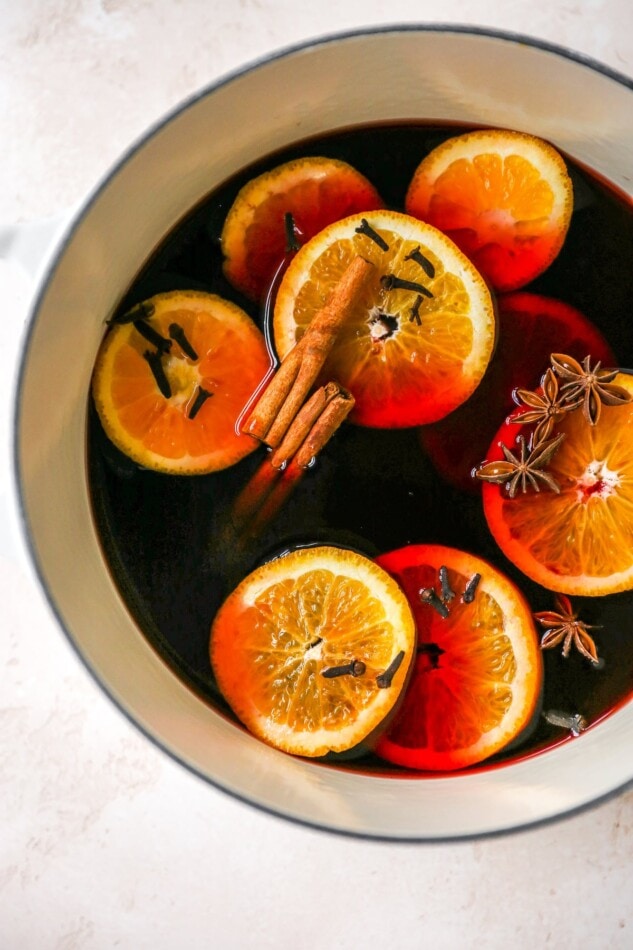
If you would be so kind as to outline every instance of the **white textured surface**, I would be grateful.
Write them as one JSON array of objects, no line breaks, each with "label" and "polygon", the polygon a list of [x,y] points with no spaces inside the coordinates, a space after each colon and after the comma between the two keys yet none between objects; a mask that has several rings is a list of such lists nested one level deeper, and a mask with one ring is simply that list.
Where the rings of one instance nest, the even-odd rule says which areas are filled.
[{"label": "white textured surface", "polygon": [[[7,535],[5,475],[0,478],[0,732],[0,944],[2,950],[98,948],[276,948],[471,947],[627,948],[633,945],[633,792],[555,825],[488,841],[428,847],[374,844],[322,835],[256,812],[199,782],[144,740],[99,692],[60,634],[35,586],[20,566]],[[633,16],[629,0],[445,0],[441,3],[363,0],[304,6],[285,0],[216,3],[203,0],[7,0],[0,4],[0,227],[56,214],[77,203],[128,143],[164,112],[214,78],[272,50],[324,32],[389,22],[428,21],[467,23],[522,32],[576,49],[633,76]],[[1,266],[0,283],[12,330],[28,297],[28,284],[12,266]],[[0,355],[13,361],[17,335],[0,337]],[[6,446],[5,398],[0,433]]]}]

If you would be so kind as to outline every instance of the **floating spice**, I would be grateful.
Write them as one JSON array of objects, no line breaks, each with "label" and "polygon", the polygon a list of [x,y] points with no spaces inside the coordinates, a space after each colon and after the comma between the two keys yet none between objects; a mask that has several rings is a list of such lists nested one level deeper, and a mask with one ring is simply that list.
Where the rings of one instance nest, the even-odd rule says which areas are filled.
[{"label": "floating spice", "polygon": [[171,340],[165,338],[150,325],[142,320],[135,320],[133,325],[136,330],[150,343],[155,346],[157,350],[161,355],[170,351],[172,344]]},{"label": "floating spice", "polygon": [[416,282],[401,278],[392,274],[386,274],[381,277],[381,283],[385,290],[389,291],[399,289],[413,290],[428,298],[433,298],[434,294],[423,285]]},{"label": "floating spice", "polygon": [[122,314],[117,315],[111,318],[111,320],[107,321],[108,325],[122,325],[132,323],[138,320],[148,320],[155,312],[155,305],[148,302],[141,302]]},{"label": "floating spice", "polygon": [[522,402],[527,408],[513,416],[511,422],[518,424],[536,424],[533,436],[533,444],[537,445],[546,440],[551,436],[555,424],[571,407],[565,404],[563,398],[559,392],[559,382],[554,372],[551,368],[545,373],[540,391],[532,391],[521,389],[516,390],[516,398]]},{"label": "floating spice", "polygon": [[405,653],[402,649],[394,658],[385,671],[376,677],[376,683],[379,688],[387,688],[391,686],[392,681],[404,658]]},{"label": "floating spice", "polygon": [[405,256],[404,260],[412,260],[419,264],[430,279],[435,278],[435,268],[431,261],[422,254],[419,246]]},{"label": "floating spice", "polygon": [[466,604],[471,604],[474,600],[479,583],[481,579],[481,573],[474,573],[467,583],[462,596],[462,602]]},{"label": "floating spice", "polygon": [[248,417],[242,429],[244,433],[254,436],[273,448],[279,445],[310,392],[350,311],[374,269],[373,265],[359,256],[353,259],[321,310],[314,317],[300,341],[289,351]]},{"label": "floating spice", "polygon": [[409,323],[415,321],[418,325],[422,325],[422,319],[419,311],[423,298],[421,294],[418,294],[410,311]]},{"label": "floating spice", "polygon": [[193,403],[188,413],[188,419],[193,420],[196,416],[208,398],[212,397],[213,393],[206,390],[201,386],[199,386]]},{"label": "floating spice", "polygon": [[556,610],[539,612],[534,614],[535,618],[546,631],[541,640],[541,649],[549,649],[563,643],[562,656],[568,658],[572,645],[587,659],[595,666],[599,666],[600,662],[594,640],[588,631],[595,628],[579,620],[572,607],[569,597],[563,594],[558,594],[555,599]]},{"label": "floating spice", "polygon": [[296,415],[281,443],[271,455],[271,464],[276,468],[284,468],[293,457],[299,467],[305,468],[320,451],[342,423],[353,407],[354,400],[351,394],[334,382],[330,382],[315,391]]},{"label": "floating spice", "polygon": [[632,394],[621,386],[613,382],[619,371],[602,369],[599,360],[592,369],[589,355],[584,359],[582,365],[572,357],[565,354],[552,354],[550,358],[553,370],[564,382],[560,392],[569,408],[576,408],[582,406],[585,419],[591,426],[595,426],[600,418],[602,405],[613,406],[621,405],[631,402]]},{"label": "floating spice", "polygon": [[444,619],[448,618],[449,612],[448,608],[446,605],[440,598],[432,587],[422,588],[419,592],[419,597],[422,603],[429,605],[431,607]]},{"label": "floating spice", "polygon": [[441,586],[441,596],[444,603],[450,602],[455,596],[455,591],[451,588],[448,574],[448,570],[446,566],[442,565],[439,569],[439,578]]},{"label": "floating spice", "polygon": [[553,439],[538,444],[528,449],[524,435],[519,435],[517,440],[520,446],[520,452],[517,457],[504,443],[499,443],[506,459],[484,463],[475,473],[477,478],[497,484],[507,483],[509,497],[513,499],[520,485],[523,494],[527,491],[528,483],[537,493],[539,489],[539,480],[553,491],[559,494],[560,488],[552,475],[543,470],[559,447],[565,436],[561,433]]},{"label": "floating spice", "polygon": [[153,375],[160,392],[166,398],[170,398],[172,394],[170,384],[167,378],[162,363],[160,352],[146,350],[142,355],[147,362]]},{"label": "floating spice", "polygon": [[587,723],[584,717],[579,713],[568,714],[562,711],[553,709],[553,710],[544,711],[542,715],[546,722],[552,725],[569,730],[574,737],[578,737],[587,727]]},{"label": "floating spice", "polygon": [[383,251],[389,251],[389,244],[384,240],[380,234],[373,229],[366,219],[363,218],[360,225],[354,229],[356,233],[363,234],[369,238]]},{"label": "floating spice", "polygon": [[327,668],[321,671],[321,675],[326,678],[336,678],[343,675],[351,675],[355,677],[363,675],[366,670],[366,666],[364,662],[357,660],[350,661],[350,663],[338,666]]},{"label": "floating spice", "polygon": [[170,323],[168,330],[170,338],[176,342],[184,353],[193,360],[198,360],[198,355],[186,336],[183,328],[178,323]]}]

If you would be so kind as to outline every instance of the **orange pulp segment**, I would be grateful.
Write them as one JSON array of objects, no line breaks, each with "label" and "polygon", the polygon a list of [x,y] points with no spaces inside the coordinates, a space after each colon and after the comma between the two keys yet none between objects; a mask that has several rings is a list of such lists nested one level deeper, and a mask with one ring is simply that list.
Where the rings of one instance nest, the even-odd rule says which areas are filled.
[{"label": "orange pulp segment", "polygon": [[[418,647],[412,675],[399,709],[376,745],[376,753],[391,763],[418,770],[451,771],[475,764],[508,746],[532,721],[540,698],[542,682],[542,660],[529,606],[519,591],[503,574],[479,557],[451,548],[435,545],[412,545],[379,557],[377,562],[399,582],[411,603],[418,629]],[[438,579],[439,568],[444,567],[454,598],[446,601],[446,617],[420,598],[420,590],[433,588],[441,600],[442,587]],[[465,602],[465,591],[476,575],[480,575],[472,602]]]},{"label": "orange pulp segment", "polygon": [[[520,489],[511,499],[503,485],[483,484],[484,511],[492,534],[506,556],[525,574],[546,588],[562,593],[586,596],[602,595],[633,588],[633,403],[615,406],[603,406],[597,424],[590,427],[580,408],[569,412],[557,423],[553,436],[564,432],[565,438],[546,468],[561,488],[559,494],[544,488],[538,494],[529,488],[524,494]],[[507,423],[501,427],[488,453],[488,461],[502,459],[501,442],[514,451],[516,436],[523,430],[517,424]],[[633,377],[620,372],[614,382],[633,393]]]},{"label": "orange pulp segment", "polygon": [[331,158],[309,156],[284,163],[252,179],[240,190],[225,220],[221,237],[225,276],[238,289],[252,299],[263,299],[287,253],[286,215],[291,215],[297,241],[300,245],[332,222],[358,211],[364,211],[382,207],[383,203],[375,188],[360,172],[346,162]]},{"label": "orange pulp segment", "polygon": [[274,310],[274,339],[279,358],[283,358],[301,337],[314,315],[323,305],[353,257],[359,255],[374,264],[377,272],[355,304],[329,355],[323,371],[323,379],[335,379],[353,394],[356,404],[349,418],[358,424],[377,427],[409,427],[436,420],[458,407],[478,385],[491,357],[496,333],[492,297],[480,275],[455,245],[435,228],[402,213],[382,210],[349,216],[323,229],[298,252],[280,283]]},{"label": "orange pulp segment", "polygon": [[496,290],[510,290],[522,287],[547,268],[561,250],[570,222],[573,203],[572,183],[562,157],[550,144],[529,134],[505,130],[487,130],[467,133],[447,140],[426,156],[418,167],[409,186],[405,201],[407,212],[436,226],[454,240]]},{"label": "orange pulp segment", "polygon": [[[256,441],[238,431],[238,417],[271,365],[263,335],[249,317],[237,306],[215,295],[191,291],[176,291],[156,295],[143,304],[144,311],[152,315],[146,320],[113,324],[106,335],[97,356],[92,385],[95,404],[106,434],[119,449],[140,465],[153,470],[175,474],[201,474],[229,467],[258,447]],[[168,351],[160,355],[156,346],[141,331],[147,328],[161,336]],[[189,355],[174,336],[174,327],[179,327],[193,354]],[[155,373],[161,370],[170,390],[167,395],[161,391]],[[149,362],[158,355],[160,367],[154,372]]]},{"label": "orange pulp segment", "polygon": [[[256,736],[280,750],[315,758],[331,751],[343,752],[366,740],[392,710],[402,690],[412,660],[415,638],[413,617],[404,594],[388,574],[370,560],[350,550],[324,546],[299,549],[268,562],[246,577],[224,602],[213,622],[210,639],[210,657],[218,686],[239,720]],[[355,671],[329,676],[328,671],[356,663]],[[393,674],[387,686],[380,680],[391,667]]]}]

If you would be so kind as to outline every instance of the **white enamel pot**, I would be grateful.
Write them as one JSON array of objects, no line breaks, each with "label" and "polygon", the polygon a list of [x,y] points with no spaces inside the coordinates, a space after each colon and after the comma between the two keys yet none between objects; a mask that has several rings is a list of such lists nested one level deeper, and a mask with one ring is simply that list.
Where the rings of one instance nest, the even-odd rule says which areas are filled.
[{"label": "white enamel pot", "polygon": [[86,434],[89,380],[105,322],[150,254],[185,212],[235,171],[267,153],[307,136],[376,120],[425,119],[516,128],[544,137],[631,196],[633,192],[633,82],[570,52],[521,37],[454,27],[396,27],[325,38],[278,54],[225,78],[183,105],[134,145],[90,196],[58,242],[40,282],[23,347],[15,414],[15,472],[22,534],[41,583],[62,628],[102,688],[147,737],[209,783],[260,808],[318,828],[376,838],[429,841],[491,834],[550,820],[596,802],[626,786],[633,777],[633,702],[621,707],[596,728],[552,750],[502,767],[449,777],[398,779],[366,776],[296,759],[269,748],[228,721],[186,687],[150,646],[131,617],[107,569],[91,513],[87,487]]}]

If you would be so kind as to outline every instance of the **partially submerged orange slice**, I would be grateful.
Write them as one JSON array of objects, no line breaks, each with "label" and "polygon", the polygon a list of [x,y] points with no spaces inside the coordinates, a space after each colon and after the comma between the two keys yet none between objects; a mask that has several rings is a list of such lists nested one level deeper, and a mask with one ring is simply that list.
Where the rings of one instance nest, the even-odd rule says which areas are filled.
[{"label": "partially submerged orange slice", "polygon": [[524,133],[505,130],[473,131],[451,138],[436,148],[422,160],[411,181],[405,201],[405,209],[411,214],[436,226],[454,240],[496,290],[511,290],[524,286],[548,267],[560,251],[570,223],[573,203],[572,183],[563,160],[554,147],[540,139]]},{"label": "partially submerged orange slice", "polygon": [[309,156],[285,163],[252,179],[240,190],[226,218],[221,237],[225,275],[232,284],[252,299],[262,300],[287,252],[289,226],[298,244],[302,244],[327,225],[350,214],[382,207],[383,203],[374,186],[358,171],[346,162],[332,158]]},{"label": "partially submerged orange slice", "polygon": [[480,385],[467,402],[445,418],[434,424],[420,429],[421,442],[437,469],[448,482],[464,490],[475,491],[481,484],[472,477],[472,471],[483,459],[502,419],[515,408],[512,392],[517,389],[532,389],[536,387],[552,352],[561,351],[581,360],[590,352],[593,362],[600,360],[604,366],[615,365],[615,359],[610,346],[597,328],[578,309],[558,300],[522,290],[497,297],[498,341],[492,360]]},{"label": "partially submerged orange slice", "polygon": [[404,594],[390,576],[372,561],[351,551],[332,547],[312,547],[297,550],[262,565],[242,581],[224,602],[211,627],[210,658],[220,690],[240,721],[258,738],[287,752],[310,757],[348,750],[364,741],[377,729],[396,704],[406,679],[414,651],[415,629],[412,615]]},{"label": "partially submerged orange slice", "polygon": [[[392,763],[418,770],[451,771],[475,764],[507,747],[531,723],[538,705],[542,686],[542,660],[529,606],[519,591],[502,573],[479,557],[451,548],[433,545],[412,545],[379,557],[377,562],[401,584],[413,609],[418,629],[418,646],[413,672],[400,707],[375,747],[378,755]],[[428,591],[434,591],[435,605],[429,602]]]},{"label": "partially submerged orange slice", "polygon": [[106,434],[121,451],[145,468],[176,474],[203,474],[230,466],[257,448],[256,440],[238,431],[238,417],[270,367],[270,361],[262,333],[239,307],[214,295],[190,290],[158,294],[134,309],[128,318],[111,326],[97,355],[92,385],[94,402]]},{"label": "partially submerged orange slice", "polygon": [[490,360],[495,336],[495,321],[490,293],[480,275],[455,245],[435,228],[399,212],[381,210],[346,217],[321,231],[296,254],[279,287],[274,312],[274,339],[278,354],[282,359],[301,337],[353,258],[359,255],[375,265],[376,273],[352,308],[322,371],[324,379],[334,379],[351,392],[357,402],[349,419],[361,425],[380,427],[408,427],[440,419],[461,404],[478,385]]},{"label": "partially submerged orange slice", "polygon": [[[546,588],[566,594],[589,596],[602,595],[633,588],[633,403],[616,406],[603,406],[597,424],[590,427],[580,408],[568,413],[556,425],[554,435],[563,434],[565,438],[545,469],[560,487],[559,494],[542,486],[538,494],[529,486],[525,492],[518,490],[511,499],[505,485],[483,484],[484,511],[492,534],[506,556],[525,574]],[[523,428],[510,422],[500,428],[488,453],[489,462],[503,458],[501,444],[517,452],[516,438]],[[633,377],[619,372],[614,382],[633,394]]]}]

